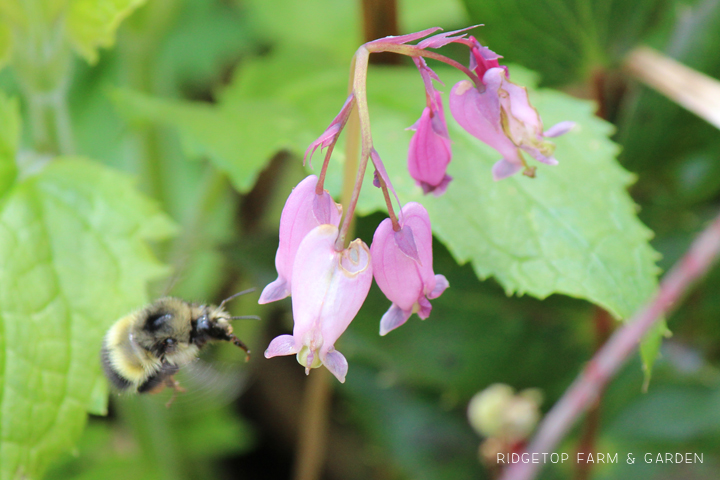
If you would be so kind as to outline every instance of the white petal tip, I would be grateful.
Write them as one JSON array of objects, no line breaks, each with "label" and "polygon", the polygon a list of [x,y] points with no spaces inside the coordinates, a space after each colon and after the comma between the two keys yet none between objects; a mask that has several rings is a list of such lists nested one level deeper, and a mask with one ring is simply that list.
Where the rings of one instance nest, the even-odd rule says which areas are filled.
[{"label": "white petal tip", "polygon": [[348,364],[346,359],[340,352],[333,350],[326,354],[323,360],[323,363],[328,370],[335,376],[339,382],[344,384],[348,369]]},{"label": "white petal tip", "polygon": [[435,286],[432,291],[428,295],[428,299],[434,299],[439,297],[449,286],[449,283],[445,276],[437,273],[435,276],[435,282],[436,280]]},{"label": "white petal tip", "polygon": [[272,340],[268,347],[264,353],[265,358],[271,358],[277,356],[282,356],[296,354],[297,350],[295,346],[295,341],[293,335],[280,335]]},{"label": "white petal tip", "polygon": [[290,296],[290,289],[287,281],[279,277],[279,278],[269,284],[264,288],[258,301],[258,304],[265,304],[284,299]]},{"label": "white petal tip", "polygon": [[553,126],[543,133],[543,137],[557,137],[569,132],[571,130],[576,127],[576,123],[571,121],[565,121],[557,124]]},{"label": "white petal tip", "polygon": [[522,164],[519,164],[503,159],[494,164],[492,170],[493,180],[498,181],[507,178],[521,171],[523,167]]},{"label": "white petal tip", "polygon": [[405,311],[393,303],[388,311],[383,316],[380,323],[380,330],[379,332],[380,336],[384,336],[388,333],[404,324],[412,314],[412,310]]}]

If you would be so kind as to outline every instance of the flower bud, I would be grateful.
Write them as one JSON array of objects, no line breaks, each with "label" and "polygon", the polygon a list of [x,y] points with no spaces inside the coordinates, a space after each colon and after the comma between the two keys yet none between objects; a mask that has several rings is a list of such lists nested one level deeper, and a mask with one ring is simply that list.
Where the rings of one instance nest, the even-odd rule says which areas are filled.
[{"label": "flower bud", "polygon": [[536,389],[527,389],[516,395],[513,388],[504,384],[493,384],[472,398],[468,407],[468,418],[471,425],[480,435],[502,439],[506,442],[511,443],[521,441],[527,438],[535,427],[540,417],[540,412],[539,408],[542,401],[542,394]]},{"label": "flower bud", "polygon": [[423,206],[418,203],[410,202],[403,207],[401,212],[402,226],[399,232],[394,232],[391,219],[384,220],[376,230],[371,248],[374,274],[376,282],[387,298],[393,302],[390,308],[381,319],[380,335],[383,335],[405,323],[414,312],[422,319],[428,318],[432,308],[428,299],[438,298],[449,284],[443,275],[435,275],[433,271],[432,236],[429,215]]},{"label": "flower bud", "polygon": [[283,209],[280,222],[279,237],[279,244],[275,261],[278,277],[275,281],[266,286],[259,299],[259,303],[263,304],[283,299],[290,295],[294,261],[300,244],[308,232],[321,224],[339,225],[342,213],[342,206],[335,203],[327,191],[323,191],[322,195],[317,195],[315,191],[318,179],[315,175],[310,175],[298,184],[291,193]]},{"label": "flower bud", "polygon": [[443,111],[441,97],[439,92],[433,92],[436,100],[433,104],[439,106],[435,111],[429,106],[424,109],[421,117],[415,125],[409,129],[416,131],[410,142],[408,154],[408,168],[411,176],[423,190],[425,194],[432,192],[434,195],[438,196],[445,192],[449,183],[452,178],[446,174],[447,167],[451,160],[452,153]]},{"label": "flower bud", "polygon": [[334,348],[334,344],[356,315],[367,295],[372,281],[372,266],[370,250],[360,239],[355,240],[343,251],[337,252],[334,245],[339,232],[336,226],[324,224],[317,227],[307,234],[299,246],[293,268],[292,289],[294,327],[292,335],[281,335],[272,341],[265,353],[266,358],[282,355],[297,354],[298,362],[306,368],[306,374],[312,369],[324,365],[340,382],[344,382],[348,367],[345,357]]}]

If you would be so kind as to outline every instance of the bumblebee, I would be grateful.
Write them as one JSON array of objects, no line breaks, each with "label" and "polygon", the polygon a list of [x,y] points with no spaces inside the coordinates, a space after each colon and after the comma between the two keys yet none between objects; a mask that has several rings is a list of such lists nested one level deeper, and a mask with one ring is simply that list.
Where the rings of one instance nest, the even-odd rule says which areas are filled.
[{"label": "bumblebee", "polygon": [[101,361],[104,372],[110,383],[120,392],[142,393],[159,391],[167,386],[179,391],[183,391],[173,377],[181,368],[194,360],[205,345],[213,341],[224,341],[231,342],[246,352],[246,362],[250,354],[248,347],[232,333],[231,320],[245,318],[259,318],[254,316],[232,317],[224,308],[226,302],[240,295],[254,291],[250,289],[234,295],[224,300],[219,306],[194,304],[174,297],[161,298],[149,305],[118,320],[105,335],[101,351]]}]

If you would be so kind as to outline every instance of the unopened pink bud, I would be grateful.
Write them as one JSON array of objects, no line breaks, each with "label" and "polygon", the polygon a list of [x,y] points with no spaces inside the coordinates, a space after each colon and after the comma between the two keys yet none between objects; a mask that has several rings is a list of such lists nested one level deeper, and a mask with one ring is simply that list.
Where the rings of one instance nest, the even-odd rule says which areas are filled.
[{"label": "unopened pink bud", "polygon": [[318,178],[314,175],[310,175],[295,187],[288,198],[282,212],[279,233],[279,245],[276,255],[275,263],[278,274],[278,279],[266,286],[259,299],[260,305],[285,298],[291,294],[293,266],[298,249],[305,236],[313,229],[321,224],[339,225],[342,213],[342,206],[335,203],[329,193],[325,191],[320,195],[315,194]]},{"label": "unopened pink bud", "polygon": [[452,156],[450,141],[447,134],[447,127],[445,121],[440,92],[434,92],[436,96],[435,103],[440,107],[434,112],[429,106],[424,109],[421,117],[413,127],[415,133],[411,139],[408,154],[408,168],[411,176],[426,194],[431,192],[437,196],[444,193],[451,178],[446,173],[447,167],[451,160]]},{"label": "unopened pink bud", "polygon": [[422,319],[428,318],[432,308],[428,299],[438,298],[449,285],[444,275],[436,275],[433,270],[432,237],[429,215],[423,206],[414,202],[410,202],[402,208],[401,216],[403,223],[400,232],[395,232],[390,219],[384,220],[376,230],[371,247],[374,277],[379,287],[393,304],[381,319],[380,335],[384,335],[405,323],[414,312]]},{"label": "unopened pink bud", "polygon": [[293,335],[281,335],[272,341],[265,353],[266,358],[282,355],[297,354],[298,362],[308,370],[324,365],[340,382],[344,382],[348,367],[346,358],[334,348],[334,344],[356,315],[367,296],[372,280],[372,266],[370,250],[361,240],[355,240],[342,252],[334,251],[338,232],[337,226],[325,224],[317,227],[307,234],[298,249],[293,269],[292,290],[294,326]]}]

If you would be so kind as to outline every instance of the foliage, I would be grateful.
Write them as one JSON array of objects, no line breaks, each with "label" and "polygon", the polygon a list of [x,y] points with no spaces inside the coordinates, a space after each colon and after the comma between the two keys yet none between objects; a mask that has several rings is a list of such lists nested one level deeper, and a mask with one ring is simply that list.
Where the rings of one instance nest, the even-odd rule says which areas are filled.
[{"label": "foliage", "polygon": [[[5,167],[3,182],[9,186],[2,198],[0,217],[0,256],[4,273],[0,282],[3,373],[0,388],[0,407],[4,421],[0,461],[3,479],[20,476],[37,477],[57,454],[73,445],[79,436],[88,410],[98,413],[105,411],[106,393],[97,359],[102,336],[113,320],[147,299],[145,289],[147,282],[165,273],[143,242],[148,239],[161,240],[173,232],[172,222],[152,202],[138,194],[126,177],[84,159],[58,158],[37,173],[25,172],[24,178],[18,178],[12,168]],[[6,107],[2,124],[17,124],[16,109]],[[16,152],[12,147],[16,139],[7,138],[5,163],[13,162]],[[14,104],[4,99],[5,106]]]},{"label": "foliage", "polygon": [[[307,146],[327,127],[347,96],[348,62],[363,37],[360,5],[350,1],[99,0],[8,1],[0,3],[0,68],[0,134],[0,478],[224,478],[231,474],[275,479],[289,475],[306,379],[294,363],[261,358],[269,339],[292,328],[289,303],[263,307],[245,297],[232,306],[238,315],[260,314],[261,323],[236,323],[235,330],[254,352],[248,365],[233,348],[211,351],[180,380],[189,388],[168,411],[163,405],[170,395],[111,399],[108,417],[87,419],[87,415],[108,415],[108,391],[97,361],[102,335],[115,320],[157,296],[170,293],[190,300],[213,301],[250,286],[262,287],[274,278],[273,262],[280,211],[290,189],[308,174],[299,161]],[[480,441],[467,425],[464,409],[471,395],[495,382],[543,390],[546,409],[562,394],[602,339],[602,310],[624,321],[654,292],[660,268],[667,269],[716,210],[719,198],[717,131],[663,97],[631,82],[620,69],[625,53],[644,41],[710,76],[719,76],[720,6],[713,0],[574,1],[406,0],[397,4],[402,33],[439,25],[447,30],[483,22],[472,34],[506,58],[513,81],[526,86],[547,127],[567,119],[579,126],[556,141],[559,166],[540,166],[534,179],[518,176],[494,183],[489,170],[499,155],[449,121],[453,158],[448,172],[454,179],[444,197],[424,196],[406,172],[408,131],[424,107],[423,85],[412,64],[370,67],[368,90],[374,142],[401,202],[421,201],[433,221],[435,269],[451,282],[424,323],[414,317],[384,338],[377,335],[378,322],[390,303],[376,287],[337,347],[350,361],[347,383],[333,391],[327,478],[482,478],[490,476],[477,457]],[[713,273],[669,322],[676,336],[659,346],[667,327],[660,325],[642,347],[646,378],[661,351],[647,395],[639,360],[625,369],[604,395],[596,445],[610,451],[691,451],[705,454],[706,463],[677,470],[661,465],[595,465],[595,479],[708,475],[720,460],[720,420],[713,410],[719,392],[717,323],[719,274]],[[386,216],[383,198],[368,171],[358,207],[357,235],[370,245],[375,227]],[[333,152],[326,188],[340,200],[345,153],[342,143]],[[445,96],[462,75],[432,63],[444,84]],[[568,478],[576,473],[566,466],[549,467],[546,478]],[[597,104],[570,95],[600,99],[605,121],[594,115]],[[561,448],[572,455],[577,449],[578,431]],[[449,55],[466,64],[466,51],[449,49]]]}]

